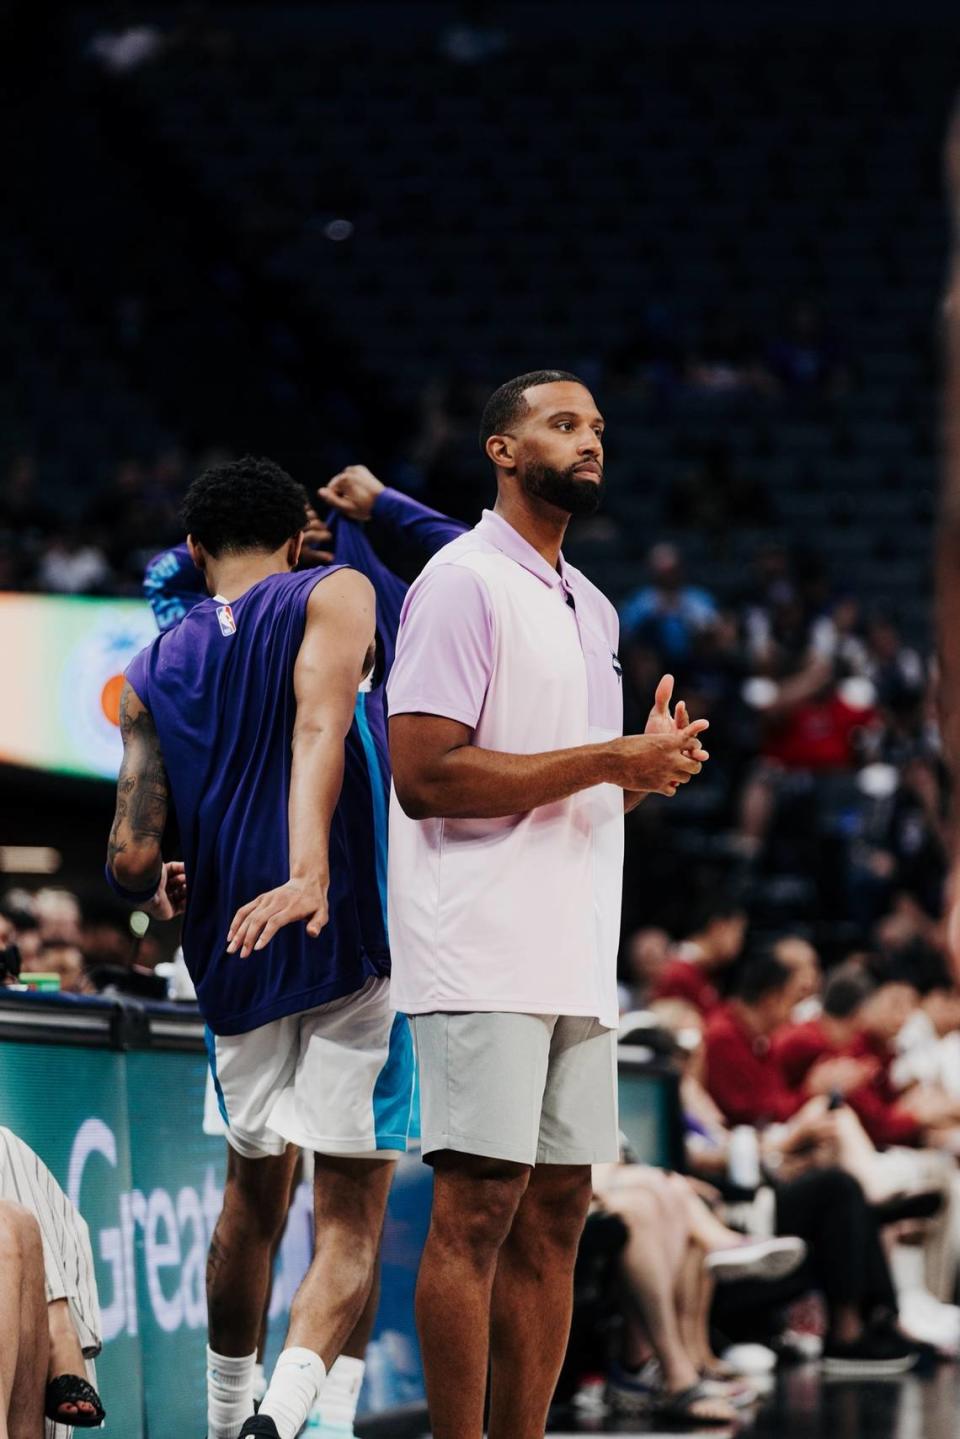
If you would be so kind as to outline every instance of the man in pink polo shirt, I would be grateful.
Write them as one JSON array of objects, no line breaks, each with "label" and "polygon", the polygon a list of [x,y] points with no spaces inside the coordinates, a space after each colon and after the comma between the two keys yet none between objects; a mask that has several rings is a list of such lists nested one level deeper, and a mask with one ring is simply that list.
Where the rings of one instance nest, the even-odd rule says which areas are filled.
[{"label": "man in pink polo shirt", "polygon": [[645,736],[623,737],[617,614],[605,597],[560,555],[569,517],[596,511],[603,483],[603,420],[588,389],[572,374],[542,370],[513,380],[494,393],[483,414],[481,441],[497,472],[498,499],[477,526],[436,554],[406,597],[388,694],[394,786],[390,816],[389,903],[394,1005],[412,1016],[421,1074],[423,1150],[436,1171],[432,1220],[418,1281],[417,1314],[434,1439],[481,1439],[488,1357],[493,1367],[489,1439],[534,1439],[542,1433],[569,1331],[573,1264],[591,1193],[590,1165],[618,1157],[615,1032],[617,1021],[616,968],[623,858],[623,813],[646,793],[672,794],[702,768],[701,722],[689,725],[682,705],[671,715],[672,679],[664,677]]}]

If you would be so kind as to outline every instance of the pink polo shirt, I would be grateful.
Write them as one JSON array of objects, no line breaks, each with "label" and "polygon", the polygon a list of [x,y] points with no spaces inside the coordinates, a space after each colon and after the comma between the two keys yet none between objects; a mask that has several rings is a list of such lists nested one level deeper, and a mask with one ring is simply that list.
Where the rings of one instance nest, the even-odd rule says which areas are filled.
[{"label": "pink polo shirt", "polygon": [[[616,974],[623,864],[623,791],[615,785],[600,785],[553,804],[504,818],[410,820],[391,795],[389,861],[389,909],[393,1003],[402,1012],[497,1011],[593,1016],[611,1028],[618,1023]],[[623,732],[617,615],[612,605],[584,575],[561,559],[556,571],[501,516],[486,510],[479,524],[436,554],[406,595],[388,690],[389,712],[437,714],[471,726],[473,743],[488,750],[515,753],[541,753],[614,738]]]}]

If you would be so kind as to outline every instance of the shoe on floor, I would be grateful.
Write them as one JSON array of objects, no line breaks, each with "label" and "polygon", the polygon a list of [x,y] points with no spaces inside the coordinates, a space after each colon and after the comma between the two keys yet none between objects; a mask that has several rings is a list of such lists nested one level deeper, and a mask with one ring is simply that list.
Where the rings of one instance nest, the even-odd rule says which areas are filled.
[{"label": "shoe on floor", "polygon": [[875,1331],[868,1330],[855,1342],[842,1344],[829,1338],[824,1347],[823,1360],[823,1371],[826,1376],[853,1378],[879,1378],[907,1373],[916,1365],[919,1356],[915,1346],[895,1332],[887,1330]]},{"label": "shoe on floor", "polygon": [[613,1365],[608,1376],[605,1396],[607,1404],[615,1413],[629,1415],[646,1415],[662,1394],[662,1372],[657,1359],[651,1359],[637,1371],[630,1371],[617,1364]]},{"label": "shoe on floor", "polygon": [[960,1350],[960,1309],[953,1305],[942,1303],[926,1290],[912,1290],[898,1297],[900,1328],[907,1337],[932,1346],[938,1353],[955,1358]]},{"label": "shoe on floor", "polygon": [[750,1378],[770,1376],[776,1369],[777,1357],[773,1350],[758,1343],[738,1343],[725,1349],[721,1357],[727,1365],[740,1374]]},{"label": "shoe on floor", "polygon": [[243,1424],[238,1439],[279,1439],[278,1432],[275,1421],[272,1416],[262,1414],[258,1412],[250,1416]]},{"label": "shoe on floor", "polygon": [[731,1246],[711,1251],[706,1256],[705,1265],[719,1283],[750,1278],[772,1280],[783,1278],[795,1271],[806,1258],[806,1245],[802,1239],[790,1236],[765,1239],[747,1239]]}]

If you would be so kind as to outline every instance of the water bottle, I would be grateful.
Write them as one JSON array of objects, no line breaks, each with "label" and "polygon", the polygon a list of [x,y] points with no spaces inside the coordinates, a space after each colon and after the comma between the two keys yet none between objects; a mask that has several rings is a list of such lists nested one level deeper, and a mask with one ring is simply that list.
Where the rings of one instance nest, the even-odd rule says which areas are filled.
[{"label": "water bottle", "polygon": [[760,1185],[761,1180],[758,1136],[755,1129],[747,1124],[734,1127],[730,1138],[728,1160],[728,1175],[731,1182],[740,1188],[752,1191]]}]

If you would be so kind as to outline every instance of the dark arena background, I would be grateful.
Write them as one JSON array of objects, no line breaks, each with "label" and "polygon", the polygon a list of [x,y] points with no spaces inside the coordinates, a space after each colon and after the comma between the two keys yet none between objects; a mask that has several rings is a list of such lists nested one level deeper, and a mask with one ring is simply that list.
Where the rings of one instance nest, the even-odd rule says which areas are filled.
[{"label": "dark arena background", "polygon": [[[953,843],[947,749],[939,732],[934,592],[935,514],[941,478],[942,318],[952,236],[942,153],[960,78],[960,14],[954,4],[676,0],[578,4],[279,3],[0,5],[3,198],[0,219],[0,1126],[32,1149],[86,1219],[99,1302],[95,1382],[116,1439],[205,1434],[206,1255],[225,1177],[226,1144],[206,1118],[204,1031],[178,951],[179,930],[117,900],[102,877],[121,752],[119,709],[124,667],[166,621],[163,583],[144,594],[147,562],[184,539],[177,511],[188,483],[210,465],[248,454],[270,456],[314,495],[345,469],[473,526],[494,497],[491,468],[476,439],[484,401],[507,378],[548,367],[577,374],[606,419],[604,506],[572,524],[563,552],[618,606],[626,733],[642,732],[660,675],[670,673],[692,719],[708,718],[710,762],[690,788],[628,814],[620,955],[620,1099],[625,1163],[598,1187],[576,1266],[572,1332],[548,1434],[703,1432],[704,1406],[721,1405],[713,1430],[802,1439],[950,1439],[959,1434],[960,957],[946,922]],[[384,1234],[382,1296],[354,1428],[310,1414],[307,1436],[429,1434],[413,1307],[414,1281],[429,1217],[431,1177],[415,1149],[399,1163]],[[266,1346],[268,1372],[313,1241],[310,1189],[300,1184],[276,1263]],[[703,1263],[670,1279],[666,1321],[646,1261],[661,1243],[653,1206],[687,1212],[683,1254]],[[425,559],[402,545],[374,509],[366,534],[387,565],[409,584]],[[807,1241],[801,1268],[772,1278],[749,1257],[776,1233]],[[708,1379],[699,1409],[664,1404],[676,1350]],[[0,1144],[0,1200],[24,1194]],[[0,1358],[0,1436],[12,1400]],[[180,854],[172,817],[164,849]]]}]

